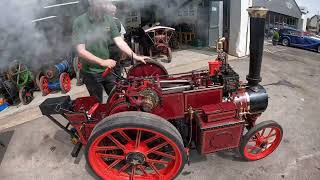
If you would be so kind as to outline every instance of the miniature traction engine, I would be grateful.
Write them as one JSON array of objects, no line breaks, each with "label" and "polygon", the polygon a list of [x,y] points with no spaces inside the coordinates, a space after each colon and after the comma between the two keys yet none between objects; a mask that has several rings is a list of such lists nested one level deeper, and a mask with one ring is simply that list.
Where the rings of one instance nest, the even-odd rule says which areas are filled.
[{"label": "miniature traction engine", "polygon": [[[239,76],[228,63],[226,54],[219,48],[219,57],[214,61],[209,63],[209,70],[194,71],[185,73],[169,75],[165,69],[160,64],[150,61],[146,64],[135,64],[128,72],[126,78],[120,77],[106,104],[101,104],[93,97],[85,97],[72,100],[68,96],[46,100],[40,107],[42,113],[64,130],[69,133],[75,146],[72,152],[72,156],[77,156],[81,147],[85,146],[84,153],[89,167],[99,178],[106,179],[173,179],[179,175],[189,158],[189,149],[196,149],[199,153],[204,155],[218,151],[234,148],[238,148],[243,158],[249,161],[259,160],[269,155],[277,148],[281,141],[283,133],[280,125],[273,121],[267,121],[256,124],[257,118],[266,110],[268,103],[268,96],[265,89],[259,83],[261,79],[260,74],[262,59],[266,9],[258,7],[253,7],[248,10],[251,18],[250,64],[246,85],[239,81]],[[60,114],[68,120],[66,127],[60,123],[51,115]],[[218,47],[222,45],[220,40]]]}]

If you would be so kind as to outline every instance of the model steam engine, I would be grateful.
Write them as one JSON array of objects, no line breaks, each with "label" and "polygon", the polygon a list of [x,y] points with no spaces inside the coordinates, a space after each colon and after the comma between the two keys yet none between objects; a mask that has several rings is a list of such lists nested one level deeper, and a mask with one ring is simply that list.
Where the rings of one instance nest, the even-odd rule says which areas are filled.
[{"label": "model steam engine", "polygon": [[[246,84],[239,81],[239,76],[228,63],[226,54],[219,48],[219,55],[216,61],[209,62],[209,70],[196,71],[171,75],[159,64],[151,61],[146,64],[135,64],[128,73],[126,78],[119,79],[106,104],[101,104],[93,97],[84,97],[71,101],[69,96],[52,99],[47,99],[40,107],[43,114],[47,116],[55,123],[69,133],[76,146],[71,154],[76,157],[81,147],[85,144],[85,155],[89,166],[96,175],[104,179],[173,179],[181,172],[189,156],[189,149],[196,148],[201,155],[232,148],[238,148],[243,158],[250,161],[264,158],[273,152],[279,145],[283,134],[281,126],[273,121],[266,121],[256,125],[257,118],[266,110],[268,103],[268,96],[264,88],[258,84],[261,80],[260,73],[262,58],[265,16],[267,9],[254,7],[248,10],[251,17],[250,68]],[[63,126],[51,115],[60,114],[68,120],[67,126]],[[244,128],[248,130],[245,134]]]}]

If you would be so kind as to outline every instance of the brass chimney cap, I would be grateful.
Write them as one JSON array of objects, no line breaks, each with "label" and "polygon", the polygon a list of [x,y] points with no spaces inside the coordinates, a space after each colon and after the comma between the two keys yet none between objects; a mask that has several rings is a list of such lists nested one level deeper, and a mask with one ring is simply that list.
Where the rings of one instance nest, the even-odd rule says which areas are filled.
[{"label": "brass chimney cap", "polygon": [[255,18],[266,18],[266,17],[268,10],[267,8],[258,6],[252,6],[254,7],[250,7],[246,10],[249,12],[249,16]]}]

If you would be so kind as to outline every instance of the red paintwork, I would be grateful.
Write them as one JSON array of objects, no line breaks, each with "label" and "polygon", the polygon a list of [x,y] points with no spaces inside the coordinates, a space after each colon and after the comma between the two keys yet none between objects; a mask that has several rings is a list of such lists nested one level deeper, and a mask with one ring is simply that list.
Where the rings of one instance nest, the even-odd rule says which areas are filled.
[{"label": "red paintwork", "polygon": [[221,150],[238,147],[240,142],[240,140],[244,126],[244,122],[240,120],[235,118],[220,120],[221,121],[206,122],[206,115],[202,114],[199,114],[195,117],[198,123],[196,136],[197,140],[196,143],[198,151],[202,154],[206,154]]},{"label": "red paintwork", "polygon": [[[143,111],[160,116],[176,125],[183,121],[184,125],[177,127],[189,129],[179,129],[180,135],[190,143],[185,144],[185,152],[181,152],[175,143],[171,139],[160,133],[147,129],[130,127],[111,129],[97,136],[88,148],[88,160],[94,172],[104,179],[170,179],[176,176],[183,162],[182,156],[189,153],[188,149],[193,141],[201,154],[206,154],[222,150],[239,147],[244,128],[253,128],[257,119],[261,114],[249,114],[250,103],[244,86],[227,98],[223,98],[223,86],[213,85],[210,79],[210,71],[196,71],[172,75],[168,75],[166,70],[157,63],[136,64],[129,72],[127,80],[116,82],[116,86],[110,94],[106,104],[100,104],[95,97],[85,97],[76,99],[72,103],[71,113],[64,114],[76,131],[82,144],[87,145],[90,136],[96,125],[106,117],[117,113],[131,111]],[[139,152],[145,156],[149,167],[148,151],[158,146],[153,144],[148,146],[143,142],[136,146],[136,140],[132,140],[123,131],[142,131],[159,137],[175,151],[170,156],[164,152],[157,152],[162,156],[170,157],[168,163],[161,160],[152,160],[164,165],[163,169],[157,172],[149,168],[145,173],[146,164],[140,165],[131,166],[127,160],[128,153]],[[276,140],[269,141],[269,135],[263,137],[255,134],[249,142],[256,143],[252,146],[262,147],[265,142],[272,144],[262,152],[254,153],[250,150],[251,144],[245,146],[244,156],[249,160],[256,160],[265,157],[275,150],[281,141],[281,130],[274,127]],[[120,135],[120,140],[113,140]],[[106,157],[113,161],[107,162]],[[216,75],[216,66],[213,71]],[[130,137],[134,137],[131,132]],[[118,165],[123,168],[116,167]]]},{"label": "red paintwork", "polygon": [[[273,152],[278,146],[280,144],[282,135],[279,127],[265,127],[252,136],[248,142],[245,147],[244,154],[245,157],[250,160],[256,160],[261,159],[267,156]],[[263,143],[267,145],[266,146],[265,148],[261,148],[261,147]]]},{"label": "red paintwork", "polygon": [[69,75],[69,74],[64,72],[64,74],[63,72],[60,76],[60,87],[63,93],[66,93],[70,91],[71,89],[71,79]]},{"label": "red paintwork", "polygon": [[226,102],[224,103],[212,104],[204,106],[202,108],[203,111],[206,116],[206,119],[204,119],[208,122],[218,121],[228,119],[236,118],[237,114],[237,110],[236,105],[232,102]]},{"label": "red paintwork", "polygon": [[214,61],[210,61],[208,62],[209,66],[209,72],[210,76],[214,76],[219,70],[221,66],[222,62],[221,64],[221,61],[216,61],[216,60]]},{"label": "red paintwork", "polygon": [[[178,174],[179,170],[182,165],[182,153],[179,149],[174,141],[160,133],[149,129],[139,128],[120,128],[107,131],[96,138],[89,148],[88,155],[89,162],[93,169],[101,178],[106,179],[120,180],[125,179],[170,179]],[[133,166],[125,161],[120,167],[116,167],[124,160],[125,160],[129,153],[141,153],[145,158],[145,163],[149,165],[147,166],[145,164],[136,166],[136,168],[132,168]],[[125,146],[118,141],[120,140],[111,134],[119,133],[126,142]],[[162,151],[163,144],[168,144],[166,145],[173,149],[171,154]],[[168,160],[158,160],[150,157],[153,153],[159,156],[168,158]],[[135,139],[130,138],[127,133],[128,131],[137,134]],[[162,144],[154,144],[153,142],[160,139],[162,140]],[[105,158],[116,159],[112,162],[106,162]],[[143,139],[142,134],[151,136],[147,139]],[[138,169],[144,172],[144,174],[135,173]],[[145,171],[146,167],[151,167],[151,170]],[[127,169],[131,170],[130,174],[125,172]],[[161,165],[162,169],[159,169],[159,165]],[[154,167],[156,163],[158,167]]]},{"label": "red paintwork", "polygon": [[106,69],[102,74],[103,79],[104,78],[111,72],[111,68],[106,68]]},{"label": "red paintwork", "polygon": [[[78,98],[73,103],[73,111],[86,113],[90,119],[91,124],[84,127],[80,126],[75,127],[79,133],[85,133],[87,134],[82,136],[81,141],[86,144],[89,136],[95,124],[111,114],[127,111],[142,111],[142,107],[145,102],[143,96],[139,93],[146,90],[155,92],[159,98],[159,103],[154,107],[150,113],[158,115],[165,119],[172,120],[185,118],[190,108],[197,111],[204,111],[203,117],[205,122],[199,124],[202,126],[208,125],[205,123],[216,120],[216,123],[229,124],[229,119],[233,120],[237,120],[236,113],[237,106],[232,102],[222,102],[223,86],[208,87],[208,71],[201,71],[189,73],[184,73],[168,76],[166,71],[155,63],[145,64],[147,65],[140,64],[129,71],[131,74],[129,78],[130,84],[122,83],[118,82],[115,89],[110,95],[107,104],[99,104],[97,100],[93,97]],[[163,80],[187,80],[194,83],[191,85],[198,87],[197,90],[181,91],[169,93],[162,90],[159,76]],[[205,153],[217,150],[215,148],[210,150],[208,146],[204,148],[207,149],[200,152]],[[239,137],[242,130],[235,133],[235,137]],[[220,110],[220,113],[211,112],[215,108]],[[151,78],[139,78],[141,74],[142,76],[148,75]],[[151,74],[156,69],[156,76],[151,76]],[[206,137],[206,134],[201,134],[200,139]],[[79,123],[83,122],[83,118],[77,122]]]}]

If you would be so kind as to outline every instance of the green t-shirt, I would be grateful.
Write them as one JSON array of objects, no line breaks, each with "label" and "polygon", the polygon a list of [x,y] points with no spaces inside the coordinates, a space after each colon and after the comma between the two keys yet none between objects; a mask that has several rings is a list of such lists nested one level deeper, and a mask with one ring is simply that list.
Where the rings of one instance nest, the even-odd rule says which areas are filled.
[{"label": "green t-shirt", "polygon": [[[73,26],[72,43],[74,46],[78,44],[85,44],[87,50],[96,56],[102,59],[110,59],[110,54],[109,47],[113,42],[113,38],[121,36],[120,35],[119,31],[112,17],[110,16],[105,16],[102,21],[97,22],[90,18],[88,13],[85,13],[74,20]],[[82,71],[89,73],[101,73],[106,69],[96,64],[91,63],[86,60],[80,59],[82,66]]]}]

